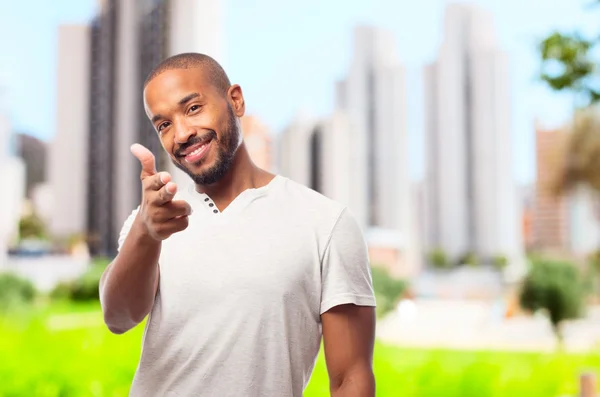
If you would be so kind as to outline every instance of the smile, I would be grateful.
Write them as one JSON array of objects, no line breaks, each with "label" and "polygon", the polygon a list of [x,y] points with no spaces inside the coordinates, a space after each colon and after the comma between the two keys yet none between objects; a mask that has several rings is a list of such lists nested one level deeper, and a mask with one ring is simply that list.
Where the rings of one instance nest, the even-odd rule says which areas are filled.
[{"label": "smile", "polygon": [[185,162],[193,164],[201,160],[206,154],[210,148],[212,143],[212,139],[207,142],[193,146],[183,155]]}]

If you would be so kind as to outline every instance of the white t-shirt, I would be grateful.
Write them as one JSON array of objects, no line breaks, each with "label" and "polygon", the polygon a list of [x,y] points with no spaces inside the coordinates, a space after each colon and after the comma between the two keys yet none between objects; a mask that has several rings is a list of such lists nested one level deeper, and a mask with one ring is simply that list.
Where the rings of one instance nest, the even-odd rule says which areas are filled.
[{"label": "white t-shirt", "polygon": [[[195,191],[193,184],[180,190],[175,198],[186,200],[194,210],[186,230],[173,235],[163,242],[160,258],[160,275],[159,290],[144,333],[141,359],[132,384],[130,396],[283,397],[301,397],[313,370],[320,346],[322,334],[320,315],[335,306],[348,303],[365,306],[375,306],[375,302],[366,245],[359,226],[346,208],[320,194],[282,176],[276,176],[267,186],[244,191],[222,212],[218,211],[208,196]],[[119,238],[119,247],[123,244],[137,210],[125,222]]]}]

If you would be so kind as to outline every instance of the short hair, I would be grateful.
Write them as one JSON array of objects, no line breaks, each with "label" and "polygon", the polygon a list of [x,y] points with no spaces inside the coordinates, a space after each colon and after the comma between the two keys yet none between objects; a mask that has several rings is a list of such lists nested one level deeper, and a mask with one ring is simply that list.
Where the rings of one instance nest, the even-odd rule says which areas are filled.
[{"label": "short hair", "polygon": [[226,94],[231,84],[229,79],[225,71],[219,63],[214,59],[207,55],[199,53],[182,53],[170,57],[159,63],[149,74],[144,83],[144,88],[156,77],[164,72],[169,70],[199,68],[203,70],[210,81],[221,93]]}]

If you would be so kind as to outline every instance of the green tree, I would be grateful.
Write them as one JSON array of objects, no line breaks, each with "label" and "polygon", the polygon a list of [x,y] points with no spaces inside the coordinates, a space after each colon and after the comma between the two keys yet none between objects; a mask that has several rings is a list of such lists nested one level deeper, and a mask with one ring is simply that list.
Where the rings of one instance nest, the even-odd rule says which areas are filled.
[{"label": "green tree", "polygon": [[[539,43],[539,52],[541,63],[540,79],[553,91],[568,93],[573,97],[574,112],[572,129],[566,151],[566,158],[552,189],[557,194],[565,194],[571,191],[574,187],[583,186],[596,195],[596,217],[600,223],[600,74],[598,54],[600,49],[600,37],[585,37],[579,32],[566,32],[554,31]],[[600,0],[594,0],[588,5],[595,8],[600,5]]]},{"label": "green tree", "polygon": [[548,317],[560,348],[563,343],[563,325],[566,320],[578,318],[582,315],[584,299],[583,281],[577,268],[568,262],[545,260],[541,260],[533,263],[532,267],[523,282],[519,297],[520,303],[523,308],[532,312],[543,310]]}]

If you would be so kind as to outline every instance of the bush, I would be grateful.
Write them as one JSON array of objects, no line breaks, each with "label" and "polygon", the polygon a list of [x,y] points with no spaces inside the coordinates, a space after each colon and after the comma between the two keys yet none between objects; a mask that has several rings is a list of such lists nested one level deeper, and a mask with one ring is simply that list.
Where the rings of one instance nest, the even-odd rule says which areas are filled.
[{"label": "bush", "polygon": [[568,262],[545,260],[541,260],[534,263],[524,280],[520,294],[520,303],[523,308],[535,312],[542,309],[547,313],[558,342],[561,346],[563,337],[562,332],[562,325],[565,320],[574,319],[580,317],[583,311],[584,293],[584,284],[577,268]]},{"label": "bush", "polygon": [[33,214],[22,217],[19,222],[19,234],[21,239],[42,239],[42,240],[47,238],[47,233],[46,228],[42,220],[35,214]]},{"label": "bush", "polygon": [[96,259],[90,266],[90,267],[82,276],[75,280],[70,282],[64,282],[57,285],[51,293],[52,299],[68,299],[74,301],[92,301],[99,300],[99,285],[100,279],[106,267],[109,263],[109,260],[105,259]]},{"label": "bush", "polygon": [[497,255],[492,258],[492,264],[495,268],[499,270],[503,270],[507,265],[508,264],[508,260],[506,256],[502,255]]},{"label": "bush", "polygon": [[464,265],[474,267],[478,266],[480,262],[478,256],[473,252],[468,252],[459,257],[459,258],[457,262],[457,266],[461,266]]},{"label": "bush", "polygon": [[377,315],[380,317],[386,314],[394,309],[397,302],[407,288],[407,284],[405,281],[397,279],[390,275],[386,269],[381,267],[376,266],[372,268],[373,284],[377,301]]},{"label": "bush", "polygon": [[36,295],[36,290],[34,286],[31,282],[12,273],[0,273],[0,312],[4,312],[19,306],[33,302]]},{"label": "bush", "polygon": [[429,264],[435,268],[440,269],[444,269],[450,267],[450,262],[445,252],[441,249],[433,249],[428,255],[428,260]]}]

